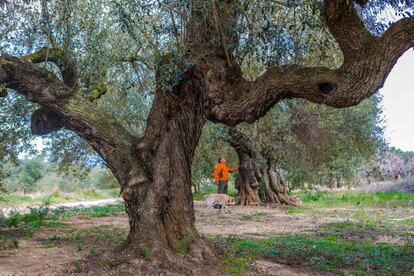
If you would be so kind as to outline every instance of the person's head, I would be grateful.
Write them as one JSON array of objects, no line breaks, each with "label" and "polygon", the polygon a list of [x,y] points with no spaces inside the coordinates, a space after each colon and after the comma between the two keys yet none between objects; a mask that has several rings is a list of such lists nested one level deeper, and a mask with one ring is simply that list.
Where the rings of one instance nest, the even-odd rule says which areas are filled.
[{"label": "person's head", "polygon": [[218,163],[225,163],[226,162],[225,158],[221,157],[218,158]]}]

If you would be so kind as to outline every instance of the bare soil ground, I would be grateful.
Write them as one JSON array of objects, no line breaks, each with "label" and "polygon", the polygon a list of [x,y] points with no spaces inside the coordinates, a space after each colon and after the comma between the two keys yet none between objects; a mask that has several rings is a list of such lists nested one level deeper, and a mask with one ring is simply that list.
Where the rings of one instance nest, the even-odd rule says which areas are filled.
[{"label": "bare soil ground", "polygon": [[228,207],[232,210],[230,214],[223,215],[216,210],[208,209],[202,203],[196,202],[197,229],[202,233],[208,236],[225,237],[232,235],[242,238],[267,238],[278,235],[302,233],[308,233],[322,225],[331,222],[341,221],[346,218],[330,217],[323,217],[321,216],[316,219],[307,215],[299,215],[292,216],[287,214],[289,209],[281,207],[245,206],[236,206]]},{"label": "bare soil ground", "polygon": [[[79,215],[65,219],[62,227],[44,227],[37,230],[30,235],[22,235],[17,232],[17,242],[5,242],[0,245],[0,275],[65,275],[83,271],[83,260],[100,252],[109,252],[120,246],[128,231],[128,219],[126,215],[118,215],[110,217],[87,217]],[[257,239],[292,234],[317,234],[321,227],[330,223],[355,219],[355,215],[360,215],[361,210],[341,208],[325,209],[319,212],[306,213],[292,212],[292,209],[277,207],[250,207],[232,206],[230,214],[223,215],[217,210],[206,208],[202,202],[195,202],[197,225],[198,231],[208,237],[223,238],[233,235],[242,238],[252,238]],[[255,263],[256,269],[250,275],[323,275],[312,271],[309,267],[298,264],[281,263],[276,260],[260,260]],[[369,216],[371,212],[396,220],[414,216],[414,209],[383,209],[363,210]],[[376,242],[396,244],[401,243],[405,236],[400,233],[393,235],[386,233],[366,232]],[[0,236],[10,235],[12,230],[0,230]],[[107,266],[117,265],[108,260]],[[361,238],[350,235],[349,239],[356,239]]]}]

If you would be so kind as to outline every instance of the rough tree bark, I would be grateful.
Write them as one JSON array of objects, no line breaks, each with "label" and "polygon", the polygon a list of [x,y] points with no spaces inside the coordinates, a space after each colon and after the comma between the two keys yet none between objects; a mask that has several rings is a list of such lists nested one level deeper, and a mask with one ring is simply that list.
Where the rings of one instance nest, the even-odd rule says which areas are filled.
[{"label": "rough tree bark", "polygon": [[[270,69],[255,81],[246,81],[228,50],[223,47],[224,42],[237,41],[237,34],[221,31],[234,29],[240,9],[239,1],[229,1],[214,2],[214,17],[210,1],[200,1],[200,7],[194,5],[185,40],[188,50],[186,58],[191,60],[194,66],[184,73],[180,82],[172,91],[164,90],[159,83],[155,92],[155,98],[144,137],[134,137],[111,116],[80,95],[76,88],[76,67],[73,60],[65,53],[58,49],[41,50],[30,56],[21,58],[4,55],[0,56],[0,84],[26,96],[27,100],[38,104],[42,107],[33,115],[32,128],[34,133],[45,134],[63,127],[74,131],[89,142],[94,149],[100,154],[121,184],[130,223],[129,246],[139,252],[150,251],[153,258],[162,258],[168,255],[190,236],[194,239],[191,255],[212,260],[211,250],[194,232],[194,212],[191,197],[191,163],[201,130],[207,119],[233,126],[241,122],[252,122],[265,115],[267,111],[279,101],[288,98],[302,98],[336,107],[343,107],[357,104],[380,88],[396,61],[405,51],[414,46],[414,17],[403,19],[395,23],[380,37],[374,37],[367,31],[355,10],[353,1],[347,0],[325,1],[327,26],[339,44],[344,56],[344,63],[340,68],[332,70],[327,68],[287,65]],[[63,81],[35,64],[44,61],[46,56],[61,69]],[[275,184],[280,182],[270,163],[268,170]],[[276,184],[276,191],[282,185]],[[236,7],[228,8],[229,3]]]},{"label": "rough tree bark", "polygon": [[266,155],[267,165],[267,172],[268,180],[262,194],[263,200],[267,203],[275,203],[283,205],[298,206],[302,205],[301,201],[297,197],[291,196],[287,193],[289,192],[288,183],[284,179],[280,173],[277,168],[277,163],[272,154]]},{"label": "rough tree bark", "polygon": [[261,203],[261,200],[259,196],[259,186],[264,186],[265,178],[265,172],[263,166],[258,161],[258,152],[254,147],[250,140],[240,132],[234,129],[229,129],[227,138],[228,142],[235,150],[238,156],[239,162],[239,168],[235,183],[236,189],[238,190],[239,204],[244,206],[249,205],[256,205]]},{"label": "rough tree bark", "polygon": [[272,152],[268,152],[261,154],[253,145],[246,135],[235,129],[229,129],[228,142],[236,151],[239,158],[239,167],[238,176],[236,180],[236,186],[241,205],[253,205],[263,203],[297,206],[302,205],[299,199],[288,194],[288,185],[278,170],[276,161]]}]

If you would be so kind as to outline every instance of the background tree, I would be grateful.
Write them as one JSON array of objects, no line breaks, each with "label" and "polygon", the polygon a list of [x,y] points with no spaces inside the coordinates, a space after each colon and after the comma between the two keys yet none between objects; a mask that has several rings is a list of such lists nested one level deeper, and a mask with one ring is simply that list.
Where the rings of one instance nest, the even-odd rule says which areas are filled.
[{"label": "background tree", "polygon": [[[358,14],[361,8],[356,8],[353,1],[339,0],[335,1],[316,2],[312,7],[321,24],[314,27],[331,33],[343,54],[343,62],[339,68],[301,66],[284,62],[279,66],[267,68],[266,72],[254,80],[245,79],[239,65],[246,59],[255,57],[248,46],[255,45],[263,59],[273,51],[272,45],[278,41],[289,43],[288,30],[277,32],[268,28],[267,36],[259,40],[250,19],[256,17],[256,3],[233,1],[208,2],[202,1],[178,2],[168,5],[161,2],[141,3],[127,1],[31,2],[19,1],[1,5],[1,20],[2,47],[8,51],[0,59],[0,84],[25,96],[27,100],[41,106],[32,114],[31,127],[33,134],[44,135],[65,127],[75,132],[92,146],[105,161],[120,183],[130,223],[129,248],[142,255],[149,248],[154,259],[173,260],[179,257],[170,249],[175,249],[190,236],[194,238],[189,253],[198,259],[214,260],[214,255],[208,242],[194,234],[194,213],[191,195],[191,164],[202,129],[207,120],[234,126],[242,122],[252,123],[262,117],[280,100],[292,98],[301,98],[335,107],[354,106],[373,94],[382,84],[398,58],[414,44],[414,17],[404,18],[394,23],[380,36],[375,36],[368,31]],[[154,81],[140,89],[143,94],[150,88],[154,93],[150,112],[143,136],[139,135],[139,127],[131,127],[117,117],[130,107],[130,114],[137,110],[133,98],[117,110],[117,102],[109,100],[104,104],[99,104],[99,99],[105,92],[114,91],[119,98],[128,81],[144,85],[151,75]],[[260,7],[264,19],[263,24],[273,20],[272,12],[279,3],[265,1]],[[402,3],[411,11],[410,3]],[[356,1],[361,7],[366,1]]]},{"label": "background tree", "polygon": [[271,150],[261,152],[256,149],[251,141],[243,134],[235,129],[229,129],[228,141],[237,152],[239,159],[239,172],[236,181],[236,188],[239,192],[240,202],[241,205],[259,204],[262,202],[269,203],[274,203],[286,205],[301,205],[299,199],[288,196],[288,187],[287,183],[278,171],[276,158]]},{"label": "background tree", "polygon": [[23,160],[19,166],[15,166],[10,162],[5,164],[5,175],[6,179],[4,188],[8,191],[21,191],[24,193],[31,192],[35,191],[37,187],[37,183],[46,173],[46,167],[42,156],[36,158]]},{"label": "background tree", "polygon": [[377,181],[394,181],[402,178],[406,178],[412,176],[414,172],[414,156],[413,152],[404,152],[400,150],[393,148],[384,148],[378,153],[372,161],[368,163],[365,169],[365,173],[369,184],[370,184],[372,180]]}]

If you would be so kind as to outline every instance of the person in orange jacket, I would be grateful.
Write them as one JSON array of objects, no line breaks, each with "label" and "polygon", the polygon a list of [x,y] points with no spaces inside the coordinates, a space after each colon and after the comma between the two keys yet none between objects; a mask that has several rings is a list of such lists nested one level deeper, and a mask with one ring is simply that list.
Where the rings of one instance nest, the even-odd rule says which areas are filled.
[{"label": "person in orange jacket", "polygon": [[218,186],[218,194],[227,194],[228,190],[229,173],[231,173],[237,171],[237,168],[231,168],[227,167],[226,160],[222,157],[221,156],[218,160],[218,164],[216,168],[215,175],[215,182]]}]

